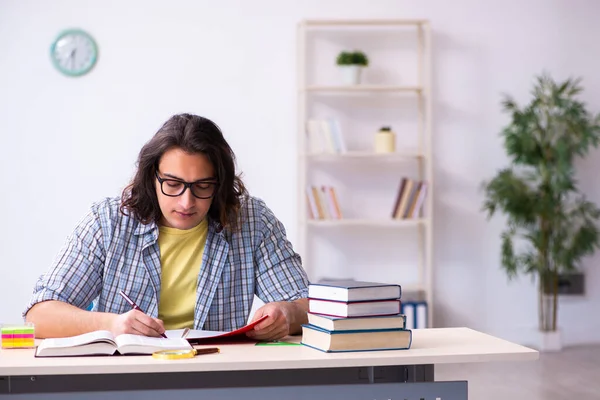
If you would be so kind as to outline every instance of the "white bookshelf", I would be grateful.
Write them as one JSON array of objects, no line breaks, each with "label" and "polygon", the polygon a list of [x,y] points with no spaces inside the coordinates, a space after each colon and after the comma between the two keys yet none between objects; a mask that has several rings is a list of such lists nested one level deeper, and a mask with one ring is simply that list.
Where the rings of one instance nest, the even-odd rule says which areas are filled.
[{"label": "white bookshelf", "polygon": [[311,161],[318,162],[338,162],[354,160],[369,161],[374,161],[379,162],[384,161],[407,162],[416,160],[425,156],[416,151],[412,152],[380,153],[375,153],[367,151],[346,151],[348,152],[337,154],[333,153],[331,154],[323,153],[319,154],[301,153],[301,157],[304,157]]},{"label": "white bookshelf", "polygon": [[[316,247],[331,240],[330,248],[337,254],[360,247],[360,237],[408,235],[417,243],[413,259],[401,257],[396,259],[403,263],[402,269],[388,281],[402,284],[403,292],[421,290],[428,305],[428,327],[432,327],[433,313],[432,279],[433,225],[432,201],[435,192],[432,170],[431,133],[431,34],[428,20],[305,20],[298,23],[297,42],[297,100],[298,192],[298,250],[305,261],[305,267],[311,280],[319,279],[324,268],[336,263],[336,258],[327,259]],[[368,144],[376,130],[361,129],[353,111],[365,109],[364,115],[373,115],[372,126],[387,125],[379,119],[384,113],[393,114],[393,118],[406,119],[408,112],[414,121],[414,141],[409,146],[397,140],[396,151],[392,153],[375,153]],[[355,48],[369,47],[369,68],[383,72],[379,77],[372,75],[356,85],[341,84],[331,72],[337,53],[353,44],[357,44]],[[345,151],[312,153],[307,138],[307,121],[311,119],[329,118],[331,112],[346,121],[340,132],[347,144]],[[314,219],[310,217],[306,191],[308,186],[326,184],[320,181],[312,182],[320,174],[335,181],[336,193],[344,215],[339,219]],[[407,177],[427,182],[427,194],[420,215],[413,218],[395,219],[386,214],[393,209],[401,177]],[[383,240],[381,246],[376,249],[377,255],[392,255],[400,241]],[[328,278],[348,278],[342,274],[346,265],[351,270],[350,261],[346,259],[337,270],[342,276],[328,274]],[[384,55],[393,51],[396,43],[400,51],[394,60],[386,63]],[[394,73],[401,68],[414,65],[414,75]],[[413,64],[406,62],[403,55],[412,50]],[[410,282],[405,279],[407,265],[413,269]],[[381,58],[376,56],[380,43],[383,49]],[[398,132],[393,128],[398,139],[404,132]],[[377,265],[367,267],[375,271]],[[360,122],[369,124],[364,117]],[[319,42],[322,33],[326,38]],[[348,244],[343,241],[350,237]],[[322,50],[317,49],[322,42]]]},{"label": "white bookshelf", "polygon": [[349,86],[340,85],[338,86],[316,85],[308,86],[304,88],[299,89],[310,92],[337,92],[348,93],[388,92],[411,93],[419,93],[423,90],[419,87],[390,86],[388,85],[367,85]]},{"label": "white bookshelf", "polygon": [[313,226],[320,227],[350,227],[354,226],[359,227],[400,227],[398,228],[407,227],[412,227],[423,224],[427,224],[428,220],[423,218],[406,220],[382,219],[367,219],[346,218],[337,220],[332,219],[328,220],[321,220],[309,219],[303,223]]}]

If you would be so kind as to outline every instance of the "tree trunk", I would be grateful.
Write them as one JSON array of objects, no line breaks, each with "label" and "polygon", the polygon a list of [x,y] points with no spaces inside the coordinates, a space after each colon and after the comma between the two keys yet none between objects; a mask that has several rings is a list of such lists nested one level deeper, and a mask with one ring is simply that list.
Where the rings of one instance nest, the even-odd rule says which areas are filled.
[{"label": "tree trunk", "polygon": [[558,273],[554,270],[552,278],[553,282],[552,289],[553,287],[552,300],[552,331],[556,331],[557,329],[557,324],[558,292]]},{"label": "tree trunk", "polygon": [[558,275],[555,271],[552,270],[540,273],[539,302],[539,330],[546,332],[556,331],[557,327],[558,290]]},{"label": "tree trunk", "polygon": [[547,300],[548,296],[547,295],[547,279],[543,271],[540,275],[539,302],[540,300],[539,309],[539,331],[549,331],[547,312],[548,314]]},{"label": "tree trunk", "polygon": [[551,230],[550,221],[546,218],[541,218],[540,224],[541,234],[541,240],[539,250],[540,263],[538,272],[540,280],[539,297],[539,330],[546,332],[556,330],[556,316],[558,283],[558,276],[553,268],[554,264],[551,259],[550,252],[550,244]]}]

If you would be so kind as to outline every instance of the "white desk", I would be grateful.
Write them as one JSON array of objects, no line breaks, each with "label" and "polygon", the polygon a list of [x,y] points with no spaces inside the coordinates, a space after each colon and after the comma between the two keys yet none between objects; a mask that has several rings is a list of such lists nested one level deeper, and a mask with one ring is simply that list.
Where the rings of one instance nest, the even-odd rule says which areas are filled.
[{"label": "white desk", "polygon": [[[88,392],[88,398],[96,398],[89,393],[97,392],[99,398],[106,395],[105,390],[126,390],[132,392],[111,392],[111,400],[119,397],[131,399],[137,394],[147,399],[153,396],[175,398],[198,398],[197,389],[205,390],[208,398],[240,398],[242,389],[245,399],[251,398],[252,390],[262,400],[281,397],[284,392],[286,399],[302,398],[315,394],[314,390],[319,390],[319,398],[325,398],[323,390],[331,390],[335,398],[340,397],[340,390],[349,389],[343,399],[362,398],[366,392],[370,398],[375,398],[373,391],[378,389],[387,398],[394,398],[388,391],[424,390],[428,387],[449,393],[453,392],[433,380],[433,364],[449,363],[516,361],[532,361],[538,358],[537,351],[466,328],[414,329],[411,350],[328,354],[303,346],[257,346],[250,344],[221,345],[221,353],[198,356],[193,359],[165,361],[144,356],[86,357],[62,358],[33,358],[33,350],[0,350],[0,394],[36,393],[41,398],[66,398],[67,392],[80,399],[83,391]],[[466,382],[454,382],[456,398],[451,394],[441,399],[462,398],[463,387],[466,397]],[[158,389],[174,390],[168,394]],[[412,398],[403,393],[401,398]]]}]

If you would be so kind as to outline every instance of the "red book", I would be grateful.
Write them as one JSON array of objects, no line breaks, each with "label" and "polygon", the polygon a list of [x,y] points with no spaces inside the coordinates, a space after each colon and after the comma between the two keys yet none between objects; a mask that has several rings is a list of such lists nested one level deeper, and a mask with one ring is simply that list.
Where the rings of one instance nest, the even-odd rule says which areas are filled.
[{"label": "red book", "polygon": [[[248,338],[245,333],[251,331],[259,323],[266,319],[269,316],[265,315],[259,319],[238,329],[229,332],[225,331],[194,330],[190,330],[188,335],[186,337],[189,343],[192,344],[223,343],[246,341],[254,341],[254,339]],[[170,330],[166,331],[167,338],[181,337],[184,329],[179,329],[177,330]]]}]

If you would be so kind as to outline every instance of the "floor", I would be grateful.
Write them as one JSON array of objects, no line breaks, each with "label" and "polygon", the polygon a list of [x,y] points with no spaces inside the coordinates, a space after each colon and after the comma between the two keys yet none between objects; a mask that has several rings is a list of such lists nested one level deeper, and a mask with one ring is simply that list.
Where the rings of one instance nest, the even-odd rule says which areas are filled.
[{"label": "floor", "polygon": [[543,400],[600,400],[600,345],[593,346],[582,346],[566,348],[559,352],[553,353],[540,353],[540,359],[532,362],[517,362],[461,364],[444,365],[440,364],[436,365],[435,380],[468,380],[469,388],[469,400]]}]

